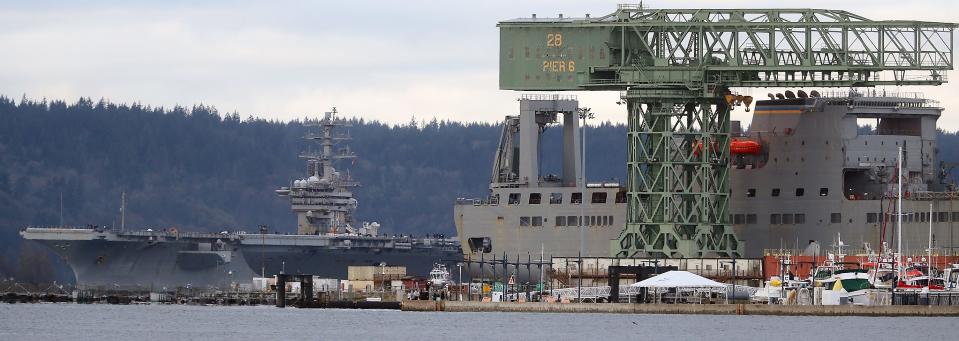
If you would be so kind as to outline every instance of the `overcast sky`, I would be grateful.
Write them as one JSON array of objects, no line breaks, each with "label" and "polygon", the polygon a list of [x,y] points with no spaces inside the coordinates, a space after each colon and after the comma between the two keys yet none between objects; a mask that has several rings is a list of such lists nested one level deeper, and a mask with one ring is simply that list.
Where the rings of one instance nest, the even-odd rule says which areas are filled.
[{"label": "overcast sky", "polygon": [[[559,13],[569,16],[610,14],[621,1],[398,1],[235,2],[205,1],[127,1],[1,1],[0,9],[0,94],[18,99],[22,97],[75,100],[79,97],[104,98],[117,102],[161,106],[209,104],[224,112],[238,111],[242,117],[253,116],[285,120],[314,116],[334,105],[346,114],[393,123],[436,118],[463,121],[497,121],[516,110],[517,92],[498,90],[497,69],[498,34],[496,21],[531,15],[554,16]],[[784,5],[848,10],[872,19],[908,19],[959,22],[959,0],[900,1],[728,1],[721,2],[721,7],[780,7]],[[578,93],[582,105],[592,107],[600,120],[625,121],[625,107],[616,105],[616,92]],[[947,86],[910,88],[941,100],[947,111],[939,126],[949,130],[959,130],[959,118],[948,114],[959,106],[959,79]],[[659,1],[646,1],[651,7],[717,7],[717,1]],[[734,113],[734,119],[749,119],[741,109]],[[755,89],[752,94],[762,98],[768,90]]]}]

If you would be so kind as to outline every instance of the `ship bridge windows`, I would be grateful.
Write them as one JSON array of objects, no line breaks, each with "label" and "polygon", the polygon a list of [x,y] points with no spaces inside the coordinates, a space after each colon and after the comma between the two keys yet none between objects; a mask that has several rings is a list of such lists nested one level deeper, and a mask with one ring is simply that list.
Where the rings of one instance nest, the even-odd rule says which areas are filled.
[{"label": "ship bridge windows", "polygon": [[551,193],[550,196],[550,204],[562,204],[563,197],[563,193]]},{"label": "ship bridge windows", "polygon": [[508,205],[518,205],[520,202],[520,193],[510,193],[508,199]]},{"label": "ship bridge windows", "polygon": [[566,226],[566,217],[564,216],[557,216],[554,218],[554,222],[555,226],[560,227]]},{"label": "ship bridge windows", "polygon": [[542,227],[544,222],[547,220],[540,216],[520,216],[519,223],[520,227],[530,227],[528,226],[537,227]]},{"label": "ship bridge windows", "polygon": [[596,204],[603,204],[607,202],[607,193],[605,192],[596,192],[592,193],[591,203]]},{"label": "ship bridge windows", "polygon": [[571,203],[574,204],[581,204],[582,202],[582,193],[580,192],[573,192],[571,196]]},{"label": "ship bridge windows", "polygon": [[541,193],[530,193],[529,196],[529,204],[535,204],[537,205],[541,203]]}]

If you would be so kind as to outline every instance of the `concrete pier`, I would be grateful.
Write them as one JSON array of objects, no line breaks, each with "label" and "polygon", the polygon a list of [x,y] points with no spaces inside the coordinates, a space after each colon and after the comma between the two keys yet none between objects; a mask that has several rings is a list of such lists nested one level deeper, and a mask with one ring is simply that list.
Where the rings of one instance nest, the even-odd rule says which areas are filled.
[{"label": "concrete pier", "polygon": [[764,305],[758,304],[714,304],[710,305],[696,304],[644,304],[610,303],[524,303],[504,302],[496,303],[449,301],[403,301],[402,311],[488,312],[522,312],[545,313],[608,313],[631,314],[687,314],[710,315],[762,315],[785,316],[950,316],[959,317],[959,306],[853,306],[849,305],[837,306]]}]

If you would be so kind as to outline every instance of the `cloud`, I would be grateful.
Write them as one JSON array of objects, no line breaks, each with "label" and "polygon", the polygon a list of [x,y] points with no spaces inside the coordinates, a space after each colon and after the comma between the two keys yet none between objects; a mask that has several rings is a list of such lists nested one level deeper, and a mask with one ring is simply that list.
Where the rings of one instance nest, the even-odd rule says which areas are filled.
[{"label": "cloud", "polygon": [[[336,104],[344,112],[394,123],[407,122],[411,116],[466,121],[497,121],[516,110],[516,92],[498,90],[497,50],[499,36],[496,21],[538,13],[542,16],[581,16],[589,11],[596,16],[614,11],[617,1],[602,3],[560,0],[523,2],[493,1],[468,6],[457,3],[426,1],[383,2],[377,1],[323,2],[218,2],[154,1],[76,3],[65,1],[15,3],[0,9],[0,47],[0,95],[74,99],[81,96],[161,106],[209,104],[225,112],[287,120],[321,112]],[[915,18],[924,20],[959,21],[954,1],[917,1],[905,7],[898,2],[881,0],[865,5],[808,0],[802,7],[842,8],[876,19]],[[592,107],[600,120],[625,121],[625,106],[616,105],[617,92],[577,93],[584,106]],[[959,105],[953,95],[959,86],[951,84],[937,89],[915,88],[939,96],[947,108]],[[723,7],[780,7],[781,1],[724,1]],[[662,1],[646,1],[651,6],[714,7],[714,1],[695,1],[678,4]],[[940,124],[947,129],[959,129],[959,119],[945,115]],[[766,90],[757,88],[753,92],[764,95]]]}]

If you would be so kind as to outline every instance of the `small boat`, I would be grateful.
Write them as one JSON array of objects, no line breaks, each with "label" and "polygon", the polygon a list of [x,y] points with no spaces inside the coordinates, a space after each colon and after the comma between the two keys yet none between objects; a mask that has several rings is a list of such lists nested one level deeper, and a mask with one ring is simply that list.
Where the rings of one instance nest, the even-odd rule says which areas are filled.
[{"label": "small boat", "polygon": [[429,274],[429,283],[431,288],[436,289],[441,289],[447,286],[452,283],[450,274],[445,265],[441,264],[434,264],[433,268]]}]

